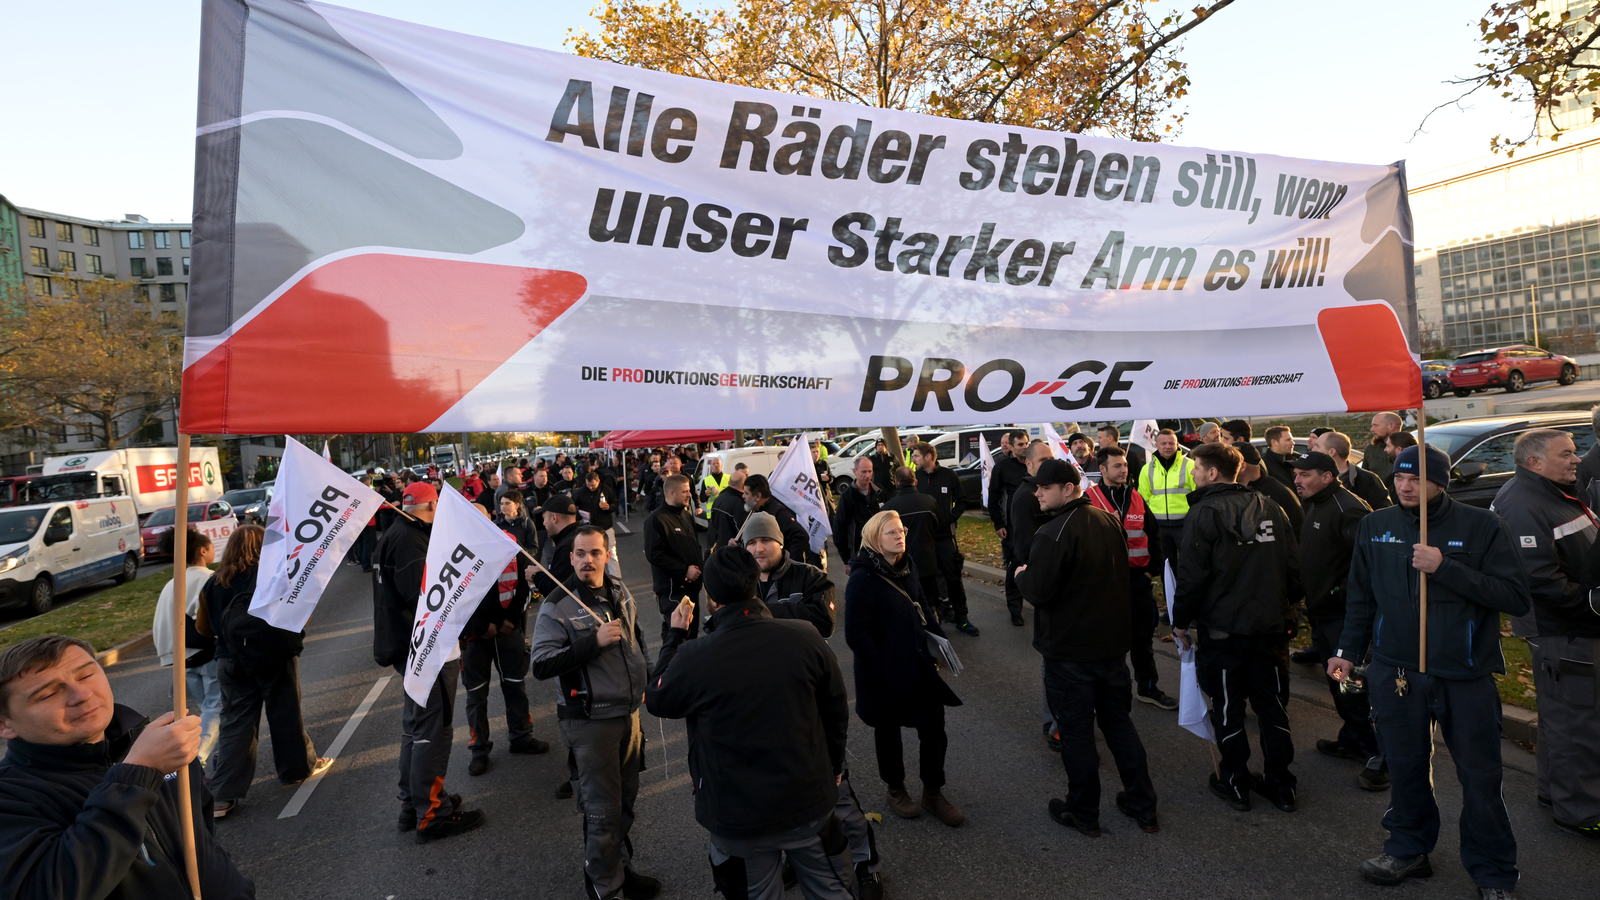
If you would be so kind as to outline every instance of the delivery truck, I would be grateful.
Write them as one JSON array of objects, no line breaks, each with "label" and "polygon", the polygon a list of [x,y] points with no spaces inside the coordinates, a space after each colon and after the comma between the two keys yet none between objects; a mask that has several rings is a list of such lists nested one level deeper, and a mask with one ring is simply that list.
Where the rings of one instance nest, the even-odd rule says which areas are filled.
[{"label": "delivery truck", "polygon": [[[176,505],[177,469],[177,447],[156,447],[92,451],[48,458],[39,476],[28,483],[29,499],[37,503],[128,495],[132,500],[134,509],[141,522],[155,510]],[[218,453],[215,447],[196,447],[191,450],[188,499],[192,504],[218,499],[224,491]]]}]

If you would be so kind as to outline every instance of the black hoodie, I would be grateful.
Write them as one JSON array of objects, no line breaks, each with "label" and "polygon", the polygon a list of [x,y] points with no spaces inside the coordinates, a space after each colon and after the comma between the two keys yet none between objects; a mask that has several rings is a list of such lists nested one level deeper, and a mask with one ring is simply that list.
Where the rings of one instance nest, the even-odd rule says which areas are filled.
[{"label": "black hoodie", "polygon": [[1269,498],[1235,482],[1203,486],[1187,495],[1190,508],[1184,520],[1176,577],[1173,624],[1181,628],[1197,623],[1210,629],[1201,639],[1223,640],[1232,635],[1288,635],[1290,604],[1302,596],[1297,541],[1284,511]]},{"label": "black hoodie", "polygon": [[1091,662],[1119,658],[1130,650],[1131,611],[1128,546],[1123,527],[1117,517],[1093,506],[1088,498],[1080,495],[1039,526],[1031,542],[1026,568],[1015,576],[1024,596],[1035,609],[1034,646],[1046,659],[1069,662]]},{"label": "black hoodie", "polygon": [[[94,744],[42,745],[19,739],[10,739],[0,774],[0,897],[16,900],[142,900],[190,897],[182,846],[177,780],[149,767],[120,763],[147,722],[143,716],[128,707],[117,705],[103,741]],[[213,838],[212,797],[204,786],[203,769],[197,759],[188,765],[201,893],[208,900],[254,898],[255,888]]]}]

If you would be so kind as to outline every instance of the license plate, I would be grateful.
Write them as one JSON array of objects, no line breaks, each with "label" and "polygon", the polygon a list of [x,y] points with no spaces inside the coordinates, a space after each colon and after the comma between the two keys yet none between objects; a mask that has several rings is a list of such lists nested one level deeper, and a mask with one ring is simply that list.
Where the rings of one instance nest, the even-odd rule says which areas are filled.
[{"label": "license plate", "polygon": [[1477,369],[1463,369],[1462,374],[1466,375],[1473,374],[1477,374],[1479,370]]}]

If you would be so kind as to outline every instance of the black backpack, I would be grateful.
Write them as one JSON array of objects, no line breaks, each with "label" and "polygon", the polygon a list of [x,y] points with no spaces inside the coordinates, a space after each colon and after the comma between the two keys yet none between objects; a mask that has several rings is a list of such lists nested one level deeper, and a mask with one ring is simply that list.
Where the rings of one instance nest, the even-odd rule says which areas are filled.
[{"label": "black backpack", "polygon": [[258,679],[270,679],[280,673],[285,665],[302,652],[304,634],[278,628],[249,612],[254,590],[253,589],[235,595],[224,611],[216,630],[238,663],[248,674]]}]

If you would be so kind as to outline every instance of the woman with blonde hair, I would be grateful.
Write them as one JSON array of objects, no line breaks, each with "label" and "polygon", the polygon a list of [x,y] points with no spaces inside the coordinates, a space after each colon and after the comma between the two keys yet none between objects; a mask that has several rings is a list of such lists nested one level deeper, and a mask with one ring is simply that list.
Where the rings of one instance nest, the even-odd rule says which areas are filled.
[{"label": "woman with blonde hair", "polygon": [[281,783],[296,784],[330,767],[332,759],[318,758],[303,721],[297,654],[270,672],[248,671],[235,648],[230,646],[222,627],[235,603],[250,603],[255,593],[264,529],[258,525],[245,525],[232,533],[217,570],[201,592],[211,630],[217,635],[216,648],[223,699],[221,731],[216,749],[211,788],[215,798],[214,819],[230,814],[247,793],[256,771],[260,719],[264,709],[270,726],[275,768]]},{"label": "woman with blonde hair", "polygon": [[[873,730],[880,776],[887,785],[890,807],[903,818],[914,818],[927,809],[948,826],[962,825],[964,814],[943,795],[944,763],[948,742],[944,722],[944,707],[962,703],[939,675],[927,634],[944,635],[906,550],[906,529],[897,512],[888,510],[877,513],[863,526],[860,551],[851,563],[851,574],[846,589],[845,638],[853,653],[858,715]],[[901,728],[915,728],[920,743],[919,772],[923,788],[920,806],[906,790]]]}]

